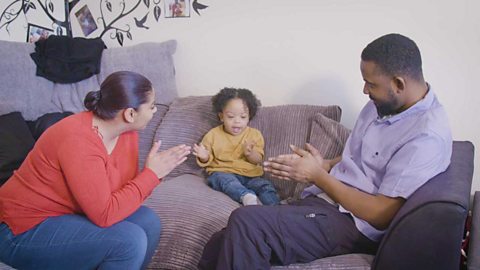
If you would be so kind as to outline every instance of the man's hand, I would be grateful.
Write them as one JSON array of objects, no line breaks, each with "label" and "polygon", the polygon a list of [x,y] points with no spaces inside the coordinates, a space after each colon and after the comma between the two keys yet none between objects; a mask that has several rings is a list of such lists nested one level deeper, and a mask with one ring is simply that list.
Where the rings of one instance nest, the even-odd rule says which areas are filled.
[{"label": "man's hand", "polygon": [[200,145],[194,144],[193,149],[193,153],[200,161],[204,163],[208,161],[210,156],[209,152],[202,143],[198,144]]},{"label": "man's hand", "polygon": [[171,148],[162,152],[158,152],[162,141],[159,141],[154,143],[148,155],[146,160],[145,167],[149,168],[156,174],[158,178],[162,178],[167,175],[177,166],[185,161],[190,153],[191,147],[183,144]]},{"label": "man's hand", "polygon": [[326,173],[329,166],[324,160],[316,148],[307,143],[306,150],[301,149],[293,145],[289,146],[295,154],[278,155],[280,156],[269,158],[264,164],[264,170],[273,174],[275,177],[286,180],[295,180],[301,182],[313,182],[318,175],[322,173]]}]

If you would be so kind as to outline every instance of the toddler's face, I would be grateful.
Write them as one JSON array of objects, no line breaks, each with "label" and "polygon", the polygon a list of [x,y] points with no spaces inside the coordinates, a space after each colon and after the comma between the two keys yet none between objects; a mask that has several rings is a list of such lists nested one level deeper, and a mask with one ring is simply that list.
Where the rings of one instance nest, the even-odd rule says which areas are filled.
[{"label": "toddler's face", "polygon": [[221,113],[219,113],[219,119],[223,122],[225,131],[230,134],[234,136],[241,134],[242,132],[247,126],[249,122],[249,112],[248,108],[242,99],[236,98],[229,101],[228,102]]}]

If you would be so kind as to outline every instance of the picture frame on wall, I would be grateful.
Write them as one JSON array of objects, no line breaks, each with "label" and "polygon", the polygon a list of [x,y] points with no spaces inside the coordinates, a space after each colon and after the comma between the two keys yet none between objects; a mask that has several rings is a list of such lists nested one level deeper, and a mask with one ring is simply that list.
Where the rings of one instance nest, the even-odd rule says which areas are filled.
[{"label": "picture frame on wall", "polygon": [[190,0],[165,0],[165,17],[168,18],[189,17],[190,17]]},{"label": "picture frame on wall", "polygon": [[51,35],[55,35],[55,32],[51,29],[41,26],[30,23],[28,24],[26,42],[33,43],[34,43],[40,40],[46,39]]},{"label": "picture frame on wall", "polygon": [[84,35],[86,37],[96,30],[98,28],[96,23],[91,12],[90,11],[87,5],[84,5],[83,7],[78,10],[75,14],[76,17]]}]

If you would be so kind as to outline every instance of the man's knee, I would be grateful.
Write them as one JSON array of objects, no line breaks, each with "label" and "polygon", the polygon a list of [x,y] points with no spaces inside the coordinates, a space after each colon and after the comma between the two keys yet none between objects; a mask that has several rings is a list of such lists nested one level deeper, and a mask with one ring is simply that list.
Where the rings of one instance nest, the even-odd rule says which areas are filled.
[{"label": "man's knee", "polygon": [[261,214],[263,206],[249,206],[247,207],[241,207],[234,210],[231,214],[229,218],[228,225],[228,227],[248,227],[254,225],[258,220],[257,216]]}]

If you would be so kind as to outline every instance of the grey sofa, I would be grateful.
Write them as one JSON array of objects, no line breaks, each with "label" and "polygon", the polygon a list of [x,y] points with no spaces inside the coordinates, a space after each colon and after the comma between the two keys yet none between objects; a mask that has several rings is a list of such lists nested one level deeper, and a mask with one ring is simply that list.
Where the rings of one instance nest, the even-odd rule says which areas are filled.
[{"label": "grey sofa", "polygon": [[[139,44],[131,47],[109,49],[103,52],[100,74],[75,84],[60,85],[35,76],[35,67],[28,54],[34,50],[33,44],[0,41],[0,95],[0,115],[19,110],[27,120],[33,120],[46,113],[66,111],[82,111],[82,99],[88,91],[98,89],[100,82],[110,73],[119,70],[132,70],[144,74],[153,82],[157,94],[156,99],[158,111],[145,130],[140,132],[139,161],[141,167],[154,140],[162,139],[162,150],[180,143],[192,144],[198,142],[209,129],[219,124],[216,115],[211,111],[210,96],[177,97],[173,56],[177,45],[175,41]],[[435,177],[417,191],[404,205],[391,224],[375,256],[363,254],[350,254],[316,260],[308,264],[298,264],[287,266],[274,266],[273,269],[458,269],[460,260],[460,247],[465,219],[468,211],[473,169],[473,144],[455,141],[453,147],[452,163],[447,171]],[[203,247],[211,235],[226,225],[230,212],[241,206],[222,193],[214,191],[206,185],[204,172],[197,166],[193,156],[176,168],[159,186],[145,203],[156,211],[162,219],[162,234],[160,243],[149,269],[196,269]],[[307,141],[316,146],[326,158],[331,158],[340,154],[350,131],[340,124],[341,110],[338,106],[285,105],[279,106],[262,107],[250,124],[261,130],[265,137],[267,157],[289,152],[288,144],[304,145]],[[473,229],[469,265],[474,269],[480,269],[480,258],[474,254],[480,252],[479,239],[475,240],[473,236],[480,234],[480,205],[479,199],[475,200]],[[297,183],[275,179],[267,174],[277,188],[281,197],[286,201],[296,200],[305,186]],[[1,263],[0,269],[11,269]]]}]

